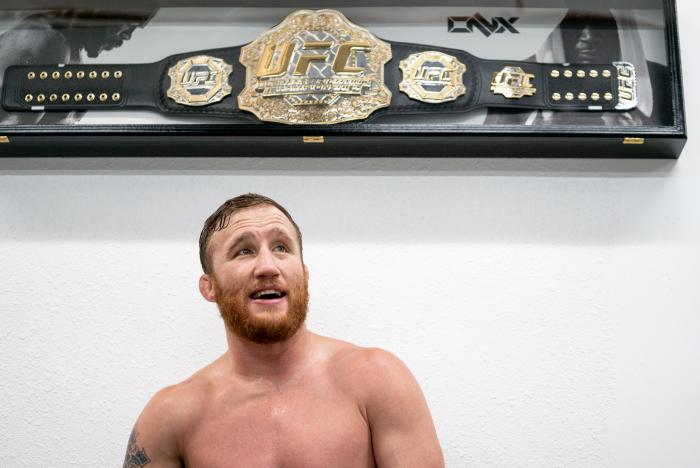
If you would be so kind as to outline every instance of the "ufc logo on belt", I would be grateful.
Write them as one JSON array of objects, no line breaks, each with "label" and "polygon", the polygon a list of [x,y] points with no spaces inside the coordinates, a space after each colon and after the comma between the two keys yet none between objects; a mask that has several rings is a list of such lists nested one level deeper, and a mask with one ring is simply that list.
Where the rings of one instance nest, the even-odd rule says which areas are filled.
[{"label": "ufc logo on belt", "polygon": [[188,71],[184,76],[182,80],[182,84],[189,87],[212,86],[216,84],[217,73],[214,71],[206,71],[200,70],[198,71]]},{"label": "ufc logo on belt", "polygon": [[372,48],[371,44],[359,41],[341,43],[333,61],[329,64],[330,50],[334,43],[329,41],[308,41],[303,43],[294,71],[289,70],[292,57],[295,51],[293,42],[285,43],[278,52],[279,45],[273,44],[266,47],[257,71],[258,78],[265,78],[280,77],[291,72],[295,76],[306,76],[312,63],[319,63],[331,66],[333,72],[338,75],[357,75],[363,72],[365,68],[354,66],[348,62],[357,51],[370,52]]},{"label": "ufc logo on belt", "polygon": [[619,99],[630,100],[634,99],[635,81],[635,77],[631,67],[623,65],[617,65],[618,75],[618,89]]}]

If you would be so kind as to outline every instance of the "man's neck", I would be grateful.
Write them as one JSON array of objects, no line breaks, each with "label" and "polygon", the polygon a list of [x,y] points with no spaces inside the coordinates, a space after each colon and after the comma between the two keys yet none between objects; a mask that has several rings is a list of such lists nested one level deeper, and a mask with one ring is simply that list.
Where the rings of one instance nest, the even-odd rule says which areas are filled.
[{"label": "man's neck", "polygon": [[230,331],[226,330],[228,348],[226,359],[231,365],[230,369],[235,375],[248,380],[263,380],[280,385],[286,382],[296,374],[313,356],[312,350],[315,337],[304,325],[290,338],[282,342],[267,344],[258,344],[241,338]]}]

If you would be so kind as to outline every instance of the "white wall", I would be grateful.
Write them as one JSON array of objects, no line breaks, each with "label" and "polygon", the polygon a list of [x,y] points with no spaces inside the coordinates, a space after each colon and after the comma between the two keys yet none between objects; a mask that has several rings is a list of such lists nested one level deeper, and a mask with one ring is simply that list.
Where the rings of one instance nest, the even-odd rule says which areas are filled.
[{"label": "white wall", "polygon": [[431,160],[371,158],[321,160],[273,159],[1,159],[0,173],[0,468],[120,466],[129,431],[142,406],[157,388],[181,380],[225,350],[223,330],[216,309],[198,296],[197,238],[204,218],[224,199],[249,190],[267,194],[287,205],[302,227],[311,279],[310,328],[321,333],[393,351],[413,369],[429,400],[449,467],[700,467],[700,279],[700,145],[697,141],[699,90],[692,84],[700,72],[693,45],[700,39],[691,0],[679,4],[687,112],[691,138],[680,160]]}]

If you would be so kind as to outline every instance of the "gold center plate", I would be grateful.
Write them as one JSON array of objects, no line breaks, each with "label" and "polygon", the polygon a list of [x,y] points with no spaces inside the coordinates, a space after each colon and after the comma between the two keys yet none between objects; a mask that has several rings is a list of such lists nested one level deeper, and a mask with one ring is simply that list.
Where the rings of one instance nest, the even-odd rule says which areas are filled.
[{"label": "gold center plate", "polygon": [[366,29],[352,23],[336,10],[300,10],[291,14],[279,25],[267,31],[241,50],[240,61],[246,68],[246,85],[238,97],[238,108],[254,113],[260,120],[289,124],[310,124],[323,125],[365,119],[376,110],[390,105],[391,93],[384,83],[384,65],[392,58],[390,45],[377,38]]}]

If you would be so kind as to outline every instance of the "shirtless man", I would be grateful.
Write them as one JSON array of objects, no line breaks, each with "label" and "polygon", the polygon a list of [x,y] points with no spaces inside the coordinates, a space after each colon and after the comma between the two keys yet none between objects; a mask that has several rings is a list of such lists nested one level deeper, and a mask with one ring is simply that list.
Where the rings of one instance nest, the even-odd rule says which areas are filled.
[{"label": "shirtless man", "polygon": [[205,223],[200,239],[200,258],[204,272],[199,281],[200,292],[207,301],[216,302],[226,327],[228,351],[182,383],[159,390],[146,406],[132,430],[123,467],[174,468],[178,467],[197,468],[372,468],[423,468],[444,467],[443,457],[429,410],[418,384],[405,365],[393,355],[380,349],[360,347],[309,332],[304,323],[308,304],[308,270],[303,261],[301,232],[286,210],[270,198],[248,193],[225,202]]}]

